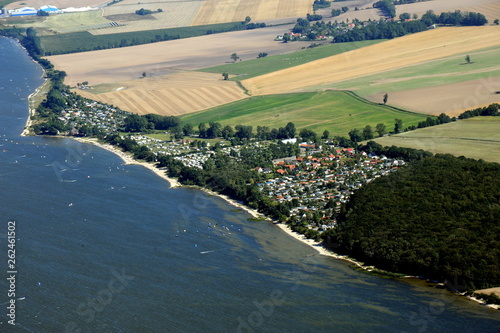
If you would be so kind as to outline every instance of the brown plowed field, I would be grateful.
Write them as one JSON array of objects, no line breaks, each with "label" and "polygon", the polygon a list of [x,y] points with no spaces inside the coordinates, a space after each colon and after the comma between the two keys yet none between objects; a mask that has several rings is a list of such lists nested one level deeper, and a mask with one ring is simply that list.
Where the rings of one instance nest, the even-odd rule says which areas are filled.
[{"label": "brown plowed field", "polygon": [[79,94],[88,98],[117,106],[124,110],[140,114],[154,113],[164,115],[180,115],[228,103],[247,97],[234,81],[223,81],[221,76],[217,74],[194,72],[184,72],[123,82],[116,85],[110,91],[94,94],[92,90],[78,90]]},{"label": "brown plowed field", "polygon": [[482,27],[468,27],[440,28],[399,38],[342,54],[322,59],[305,64],[242,81],[243,85],[254,95],[260,95],[291,92],[342,81],[412,65],[439,58],[486,48],[493,46],[500,45],[500,26],[484,26]]},{"label": "brown plowed field", "polygon": [[206,0],[200,9],[193,22],[192,25],[200,25],[218,23],[242,21],[248,16],[254,21],[280,18],[304,16],[308,13],[312,13],[312,8],[313,0]]}]

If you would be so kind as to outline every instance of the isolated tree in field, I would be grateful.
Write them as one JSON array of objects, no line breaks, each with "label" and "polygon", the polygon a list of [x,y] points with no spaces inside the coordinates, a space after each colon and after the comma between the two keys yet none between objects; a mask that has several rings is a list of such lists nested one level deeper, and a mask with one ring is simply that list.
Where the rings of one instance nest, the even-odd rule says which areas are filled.
[{"label": "isolated tree in field", "polygon": [[233,61],[234,62],[235,62],[239,59],[241,58],[236,54],[238,53],[233,53],[233,55],[232,53],[230,57]]},{"label": "isolated tree in field", "polygon": [[147,73],[145,72],[144,73],[143,71],[142,76],[144,79],[147,75]]},{"label": "isolated tree in field", "polygon": [[376,129],[375,130],[379,136],[380,137],[381,137],[388,132],[386,132],[386,126],[382,123],[380,123],[376,125]]},{"label": "isolated tree in field", "polygon": [[262,58],[267,56],[269,54],[265,52],[260,52],[262,53],[259,53],[257,58]]},{"label": "isolated tree in field", "polygon": [[344,13],[348,11],[350,9],[346,6],[343,6],[341,9],[343,13],[344,11]]},{"label": "isolated tree in field", "polygon": [[222,74],[224,80],[228,80],[229,74],[225,72],[223,73]]},{"label": "isolated tree in field", "polygon": [[471,59],[469,55],[466,55],[465,60],[467,64],[470,64],[471,63]]},{"label": "isolated tree in field", "polygon": [[495,25],[499,25],[500,22],[499,19],[496,19],[493,21]]},{"label": "isolated tree in field", "polygon": [[388,94],[386,93],[383,97],[383,101],[384,105],[387,103],[388,99]]},{"label": "isolated tree in field", "polygon": [[396,134],[401,133],[403,128],[403,123],[401,119],[395,119],[395,123],[394,132]]}]

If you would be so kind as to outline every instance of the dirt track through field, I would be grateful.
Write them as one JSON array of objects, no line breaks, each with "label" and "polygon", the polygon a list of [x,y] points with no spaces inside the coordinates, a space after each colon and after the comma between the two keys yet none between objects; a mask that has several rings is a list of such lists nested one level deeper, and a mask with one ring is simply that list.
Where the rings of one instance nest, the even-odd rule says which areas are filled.
[{"label": "dirt track through field", "polygon": [[249,90],[252,95],[261,95],[299,91],[304,89],[378,73],[421,63],[431,60],[494,46],[500,45],[500,26],[484,26],[482,27],[464,27],[440,28],[406,36],[327,58],[242,81],[243,85]]}]

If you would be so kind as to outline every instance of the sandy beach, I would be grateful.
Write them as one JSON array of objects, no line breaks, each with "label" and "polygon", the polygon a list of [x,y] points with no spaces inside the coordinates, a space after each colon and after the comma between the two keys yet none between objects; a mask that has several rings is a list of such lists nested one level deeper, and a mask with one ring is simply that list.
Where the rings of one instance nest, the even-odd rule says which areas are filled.
[{"label": "sandy beach", "polygon": [[[34,105],[35,101],[34,100],[46,87],[49,83],[50,85],[50,80],[46,79],[45,79],[43,83],[31,94],[28,96],[29,112],[27,119],[26,124],[21,135],[22,136],[26,136],[30,135],[31,131],[30,129],[32,125],[32,116],[34,116],[36,112],[36,108]],[[45,71],[44,74],[42,75],[45,75]]]},{"label": "sandy beach", "polygon": [[165,172],[165,169],[161,168],[157,168],[154,163],[139,161],[135,160],[131,154],[124,152],[118,148],[112,145],[99,142],[96,138],[83,138],[71,137],[75,140],[83,143],[92,144],[109,151],[119,156],[124,162],[124,164],[133,164],[140,165],[150,170],[163,179],[170,183],[170,188],[173,188],[181,186],[179,182],[175,179],[168,177]]}]

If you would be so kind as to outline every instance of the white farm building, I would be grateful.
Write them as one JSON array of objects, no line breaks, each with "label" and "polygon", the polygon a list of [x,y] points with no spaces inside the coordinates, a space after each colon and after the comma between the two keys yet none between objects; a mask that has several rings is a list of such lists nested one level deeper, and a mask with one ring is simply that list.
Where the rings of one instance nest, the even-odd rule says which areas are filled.
[{"label": "white farm building", "polygon": [[37,15],[37,11],[35,8],[29,7],[24,7],[10,11],[10,16],[26,16]]}]

